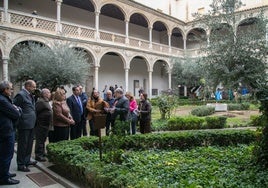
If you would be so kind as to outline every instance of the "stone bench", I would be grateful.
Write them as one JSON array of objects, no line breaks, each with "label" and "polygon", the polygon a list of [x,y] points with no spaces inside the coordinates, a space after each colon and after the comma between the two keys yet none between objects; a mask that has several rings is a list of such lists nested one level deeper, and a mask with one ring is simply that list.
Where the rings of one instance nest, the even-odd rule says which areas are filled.
[{"label": "stone bench", "polygon": [[227,111],[228,107],[227,109],[227,104],[223,103],[208,103],[207,106],[210,106],[215,107],[215,111],[218,112],[223,111]]}]

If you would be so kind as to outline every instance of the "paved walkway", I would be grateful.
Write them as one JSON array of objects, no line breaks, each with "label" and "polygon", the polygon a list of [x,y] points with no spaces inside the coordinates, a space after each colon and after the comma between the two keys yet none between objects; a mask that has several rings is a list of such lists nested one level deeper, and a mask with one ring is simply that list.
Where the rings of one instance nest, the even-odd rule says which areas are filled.
[{"label": "paved walkway", "polygon": [[[47,162],[38,162],[36,166],[29,166],[29,167],[31,171],[29,172],[23,172],[17,171],[17,167],[16,158],[17,156],[15,151],[10,168],[10,172],[12,173],[16,173],[17,175],[14,179],[20,180],[20,183],[16,185],[6,185],[0,186],[0,188],[40,188],[38,187],[47,188],[77,188],[79,187],[68,180],[60,176],[49,169],[48,167],[52,165],[51,163]],[[15,149],[16,151],[16,146]]]}]

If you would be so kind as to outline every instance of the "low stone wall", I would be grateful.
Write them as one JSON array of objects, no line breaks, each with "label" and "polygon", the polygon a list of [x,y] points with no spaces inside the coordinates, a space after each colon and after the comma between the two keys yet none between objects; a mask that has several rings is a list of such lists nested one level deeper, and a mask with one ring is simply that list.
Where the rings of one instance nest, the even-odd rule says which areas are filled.
[{"label": "low stone wall", "polygon": [[208,103],[207,106],[210,106],[215,107],[215,111],[218,112],[223,111],[227,111],[228,107],[227,109],[227,104],[225,103]]}]

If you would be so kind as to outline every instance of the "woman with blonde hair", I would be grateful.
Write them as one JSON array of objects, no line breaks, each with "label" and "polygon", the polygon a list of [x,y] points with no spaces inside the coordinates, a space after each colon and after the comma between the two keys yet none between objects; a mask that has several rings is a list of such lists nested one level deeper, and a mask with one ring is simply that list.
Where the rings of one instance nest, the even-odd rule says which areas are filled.
[{"label": "woman with blonde hair", "polygon": [[65,92],[63,89],[59,89],[55,92],[54,96],[53,105],[52,103],[53,111],[53,115],[54,135],[55,142],[56,142],[69,139],[69,129],[70,125],[76,124],[70,114],[70,110],[66,102],[66,99]]},{"label": "woman with blonde hair", "polygon": [[138,108],[137,103],[132,93],[130,92],[126,92],[125,96],[127,97],[129,101],[130,116],[131,120],[130,118],[131,122],[131,134],[134,134],[132,135],[136,134],[136,127],[138,116],[137,110]]}]

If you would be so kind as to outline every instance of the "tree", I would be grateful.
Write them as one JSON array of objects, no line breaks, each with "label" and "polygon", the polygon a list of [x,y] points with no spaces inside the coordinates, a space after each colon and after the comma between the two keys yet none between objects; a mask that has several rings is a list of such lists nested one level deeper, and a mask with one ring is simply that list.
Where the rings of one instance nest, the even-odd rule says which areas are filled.
[{"label": "tree", "polygon": [[209,80],[213,84],[214,88],[220,83],[229,88],[236,89],[240,84],[255,89],[258,87],[258,83],[266,83],[267,78],[266,69],[266,63],[268,50],[265,39],[267,19],[264,16],[262,12],[253,18],[245,20],[238,27],[238,32],[235,29],[241,16],[235,11],[243,5],[240,0],[214,0],[211,5],[211,10],[205,15],[196,15],[196,19],[211,31],[209,37],[210,42],[207,47],[202,49],[202,54],[206,54],[200,59],[200,64],[206,72],[205,76],[205,80]]},{"label": "tree", "polygon": [[87,57],[85,52],[81,50],[69,47],[69,44],[65,44],[55,43],[52,49],[39,43],[30,42],[28,43],[20,44],[15,47],[11,56],[11,65],[14,71],[10,74],[16,78],[16,82],[26,81],[24,80],[32,79],[36,81],[38,87],[43,88],[48,88],[54,91],[58,87],[62,85],[75,84],[82,83],[86,75],[89,70],[89,61]]},{"label": "tree", "polygon": [[188,58],[184,59],[176,58],[177,59],[173,59],[173,65],[172,72],[173,78],[177,86],[178,85],[185,85],[189,87],[196,86],[201,84],[200,82],[202,78],[202,73],[201,68],[197,62],[197,60],[192,58]]}]

